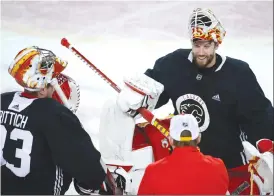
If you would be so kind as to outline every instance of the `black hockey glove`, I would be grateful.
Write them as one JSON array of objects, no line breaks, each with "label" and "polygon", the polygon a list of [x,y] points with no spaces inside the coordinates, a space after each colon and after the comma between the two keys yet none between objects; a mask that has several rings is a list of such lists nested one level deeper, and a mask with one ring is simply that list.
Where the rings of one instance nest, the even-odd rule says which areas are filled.
[{"label": "black hockey glove", "polygon": [[113,195],[113,191],[111,189],[105,181],[103,182],[101,188],[98,190],[93,190],[88,188],[88,186],[83,183],[80,182],[75,179],[74,180],[74,185],[76,192],[80,195]]},{"label": "black hockey glove", "polygon": [[116,173],[118,176],[116,179],[117,187],[122,188],[120,189],[125,190],[126,186],[125,188],[126,184],[126,181],[124,177]]}]

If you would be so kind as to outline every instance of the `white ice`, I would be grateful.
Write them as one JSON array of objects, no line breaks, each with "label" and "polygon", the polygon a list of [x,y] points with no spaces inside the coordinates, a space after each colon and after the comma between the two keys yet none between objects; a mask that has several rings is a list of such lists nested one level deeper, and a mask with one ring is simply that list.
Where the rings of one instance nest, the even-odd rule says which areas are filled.
[{"label": "white ice", "polygon": [[[178,48],[187,48],[191,46],[187,36],[187,22],[190,12],[196,7],[210,7],[222,21],[227,30],[227,35],[219,49],[218,53],[247,61],[254,72],[267,98],[273,103],[273,20],[272,16],[273,10],[272,1],[242,2],[230,2],[226,1],[218,2],[207,2],[203,1],[197,2],[152,2],[148,1],[136,2],[115,2],[111,1],[83,2],[59,2],[55,1],[49,2],[44,2],[1,2],[1,93],[21,89],[7,71],[9,64],[18,51],[25,47],[34,45],[52,50],[55,54],[68,61],[69,65],[64,72],[75,79],[81,88],[81,100],[80,107],[77,113],[84,126],[97,146],[96,134],[98,133],[99,119],[102,104],[108,99],[115,99],[117,93],[88,67],[68,50],[60,45],[61,38],[65,37],[83,54],[110,78],[122,88],[122,77],[131,72],[143,72],[154,65],[156,59]],[[163,117],[174,111],[170,103],[154,112],[159,117]],[[75,194],[75,190],[71,187],[67,194]]]}]

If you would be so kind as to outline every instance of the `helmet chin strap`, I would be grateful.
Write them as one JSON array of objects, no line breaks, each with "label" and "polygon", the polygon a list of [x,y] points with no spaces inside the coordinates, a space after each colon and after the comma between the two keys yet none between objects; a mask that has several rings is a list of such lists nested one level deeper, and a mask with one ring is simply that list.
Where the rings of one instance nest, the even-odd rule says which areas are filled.
[{"label": "helmet chin strap", "polygon": [[64,93],[60,87],[56,78],[53,78],[51,82],[51,84],[54,88],[57,93],[65,106],[72,111],[72,107],[69,103],[67,98],[66,97]]}]

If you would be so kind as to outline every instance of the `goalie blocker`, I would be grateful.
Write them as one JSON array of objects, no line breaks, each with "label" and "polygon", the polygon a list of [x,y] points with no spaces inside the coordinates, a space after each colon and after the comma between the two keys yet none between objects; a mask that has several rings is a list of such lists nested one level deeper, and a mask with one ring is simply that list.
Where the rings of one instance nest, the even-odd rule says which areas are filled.
[{"label": "goalie blocker", "polygon": [[155,108],[156,105],[160,95],[163,91],[164,90],[164,86],[160,83],[144,74],[134,74],[136,75],[129,76],[124,78],[125,87],[122,90],[118,95],[117,102],[117,104],[123,112],[127,112],[130,115],[134,117],[138,118],[141,116],[136,112],[140,108],[145,108],[151,111]]}]

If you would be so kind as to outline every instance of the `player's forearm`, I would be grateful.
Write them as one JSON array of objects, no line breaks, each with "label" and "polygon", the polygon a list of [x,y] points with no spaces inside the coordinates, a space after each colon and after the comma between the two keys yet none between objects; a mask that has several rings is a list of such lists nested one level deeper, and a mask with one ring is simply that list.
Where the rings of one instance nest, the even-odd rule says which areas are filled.
[{"label": "player's forearm", "polygon": [[[71,176],[84,183],[91,187],[89,189],[98,189],[102,183],[106,175],[100,163],[101,155],[99,151],[97,151],[87,133],[83,132],[83,130],[78,130],[78,135],[74,135],[69,134],[70,130],[66,130],[68,134],[63,134],[59,135],[58,132],[55,134],[56,140],[49,142],[52,153],[53,158],[55,163]],[[56,139],[62,137],[64,138],[62,140]]]},{"label": "player's forearm", "polygon": [[251,69],[248,67],[246,67],[245,72],[241,73],[241,79],[237,83],[238,88],[237,92],[238,102],[237,114],[241,127],[246,133],[248,137],[247,140],[251,142],[254,146],[259,139],[265,138],[273,140],[273,108],[271,102],[267,98],[264,93],[255,76]]},{"label": "player's forearm", "polygon": [[250,112],[253,113],[248,121],[249,122],[242,125],[243,130],[246,132],[248,137],[247,140],[253,144],[254,146],[258,140],[266,138],[264,139],[267,139],[274,140],[273,131],[273,110],[272,106],[270,106],[266,108],[263,110]]},{"label": "player's forearm", "polygon": [[[78,154],[78,158],[71,168],[75,178],[86,185],[89,189],[98,190],[102,184],[105,178],[106,174],[100,163],[101,155],[99,151],[97,151],[93,145],[90,140],[88,140],[84,142],[79,146]],[[75,165],[79,165],[78,166],[79,169],[74,168]]]},{"label": "player's forearm", "polygon": [[261,117],[261,121],[260,122],[255,124],[252,128],[253,128],[253,143],[255,140],[255,142],[259,140],[260,139],[264,139],[262,138],[268,139],[272,139],[270,140],[274,141],[273,134],[273,110],[272,106],[268,106],[270,107],[266,108]]}]

